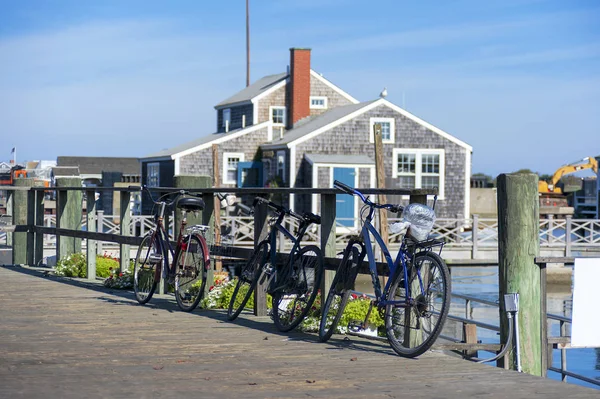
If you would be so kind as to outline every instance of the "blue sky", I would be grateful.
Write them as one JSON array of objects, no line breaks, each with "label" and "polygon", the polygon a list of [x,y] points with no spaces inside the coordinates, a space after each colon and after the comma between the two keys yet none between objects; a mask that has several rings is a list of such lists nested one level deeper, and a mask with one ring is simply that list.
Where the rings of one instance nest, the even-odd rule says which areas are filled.
[{"label": "blue sky", "polygon": [[[252,80],[287,69],[290,47],[312,47],[312,68],[361,101],[373,100],[387,86],[389,100],[473,146],[473,171],[494,175],[526,168],[545,173],[589,155],[600,155],[600,1],[514,0],[493,1],[467,0],[408,1],[398,0],[251,0]],[[60,155],[115,156],[143,156],[214,132],[216,123],[213,106],[245,86],[245,0],[202,1],[198,0],[114,0],[92,1],[68,0],[0,0],[0,134],[4,148],[0,160],[9,160],[11,147],[17,147],[18,160],[55,159]]]}]

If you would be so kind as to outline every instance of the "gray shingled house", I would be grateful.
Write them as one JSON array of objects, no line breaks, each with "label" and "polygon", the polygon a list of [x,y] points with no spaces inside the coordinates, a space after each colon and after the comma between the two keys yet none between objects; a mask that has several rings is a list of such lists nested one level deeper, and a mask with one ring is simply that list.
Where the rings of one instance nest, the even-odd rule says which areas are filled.
[{"label": "gray shingled house", "polygon": [[[356,187],[375,187],[373,129],[376,123],[381,125],[383,138],[386,188],[427,188],[438,187],[439,195],[436,208],[438,217],[465,217],[469,215],[470,180],[472,147],[453,136],[426,122],[383,98],[365,102],[360,102],[310,68],[310,49],[291,48],[289,73],[266,76],[215,106],[217,113],[216,132],[182,145],[141,158],[142,182],[151,186],[171,186],[175,174],[189,174],[213,175],[213,144],[218,147],[221,186],[236,187],[262,186],[275,180],[285,187],[331,187],[334,178]],[[348,196],[339,196],[336,217],[344,224],[351,225],[359,210],[359,201]],[[317,196],[289,196],[289,202],[294,209],[320,211]]]}]

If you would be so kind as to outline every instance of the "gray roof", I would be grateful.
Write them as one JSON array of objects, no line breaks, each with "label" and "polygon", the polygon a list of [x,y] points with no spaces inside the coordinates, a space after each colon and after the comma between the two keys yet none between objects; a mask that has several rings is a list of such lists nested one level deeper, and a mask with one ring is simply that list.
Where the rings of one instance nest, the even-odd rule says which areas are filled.
[{"label": "gray roof", "polygon": [[287,78],[288,74],[286,73],[279,73],[281,74],[270,75],[264,77],[230,97],[222,101],[215,106],[215,108],[230,104],[248,101],[274,86],[274,85]]},{"label": "gray roof", "polygon": [[243,129],[235,129],[228,132],[224,132],[209,134],[189,142],[167,149],[162,150],[158,152],[147,155],[141,158],[142,159],[155,158],[170,157],[173,155],[181,152],[210,142],[226,135],[230,135]]},{"label": "gray roof", "polygon": [[55,177],[72,176],[79,176],[80,174],[79,169],[78,167],[68,166],[64,166],[62,167],[54,167],[52,168],[52,172]]},{"label": "gray roof", "polygon": [[374,161],[366,155],[346,155],[324,154],[305,154],[305,157],[314,163],[344,164],[367,165],[373,165]]},{"label": "gray roof", "polygon": [[63,167],[67,166],[74,167],[78,167],[81,174],[100,174],[103,172],[120,172],[126,174],[139,175],[140,171],[140,164],[138,158],[115,157],[94,157],[72,156],[59,156],[57,159],[57,167]]},{"label": "gray roof", "polygon": [[317,116],[306,118],[298,122],[294,128],[285,132],[283,138],[275,140],[271,143],[261,147],[265,148],[274,147],[279,147],[287,144],[315,131],[348,115],[378,100],[376,100],[356,104],[352,104],[333,108],[322,114]]}]

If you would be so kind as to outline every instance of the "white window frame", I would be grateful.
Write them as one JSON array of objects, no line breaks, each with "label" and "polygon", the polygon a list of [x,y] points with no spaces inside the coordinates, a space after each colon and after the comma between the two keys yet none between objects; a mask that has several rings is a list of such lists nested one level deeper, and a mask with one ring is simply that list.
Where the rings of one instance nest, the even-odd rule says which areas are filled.
[{"label": "white window frame", "polygon": [[386,122],[390,124],[390,139],[388,140],[383,139],[381,143],[388,144],[393,144],[395,141],[395,118],[372,117],[370,120],[370,135],[369,137],[370,143],[374,143],[374,125],[377,123]]},{"label": "white window frame", "polygon": [[225,109],[223,109],[222,114],[222,127],[226,127],[227,125],[227,120],[229,123],[229,127],[231,127],[231,109],[229,108]]},{"label": "white window frame", "polygon": [[[160,163],[158,162],[154,162],[152,163],[148,163],[147,166],[146,185],[149,187],[160,187]],[[153,169],[156,168],[156,173],[157,181],[156,185],[150,184],[151,169]]]},{"label": "white window frame", "polygon": [[[273,126],[284,126],[286,125],[287,111],[287,107],[283,106],[270,106],[269,109],[269,119],[272,123],[273,121]],[[283,109],[283,123],[275,123],[273,120],[273,110],[275,110],[276,109]]]},{"label": "white window frame", "polygon": [[[286,165],[285,160],[286,162],[285,155],[285,151],[277,151],[276,154],[276,175],[278,176],[280,175],[279,171],[281,170],[281,176],[284,183],[287,181],[286,176]],[[279,161],[280,157],[283,157],[283,162],[280,169],[280,165]]]},{"label": "white window frame", "polygon": [[[328,107],[328,98],[324,96],[310,96],[310,109],[327,109]],[[323,101],[323,105],[317,105],[313,104],[313,100],[321,100]]]},{"label": "white window frame", "polygon": [[223,154],[223,163],[222,180],[223,184],[237,184],[237,175],[236,173],[236,178],[233,180],[229,180],[228,177],[228,160],[231,158],[237,158],[240,160],[237,162],[244,162],[245,153],[240,153],[226,152],[224,153]]},{"label": "white window frame", "polygon": [[408,175],[412,176],[412,174],[406,174],[398,173],[397,165],[398,163],[398,156],[401,154],[415,154],[415,188],[421,188],[423,176],[433,175],[437,176],[437,174],[424,174],[422,171],[422,155],[439,155],[440,171],[439,176],[438,199],[444,199],[445,177],[445,149],[423,149],[401,148],[393,148],[393,160],[392,177],[397,178],[404,175]]}]

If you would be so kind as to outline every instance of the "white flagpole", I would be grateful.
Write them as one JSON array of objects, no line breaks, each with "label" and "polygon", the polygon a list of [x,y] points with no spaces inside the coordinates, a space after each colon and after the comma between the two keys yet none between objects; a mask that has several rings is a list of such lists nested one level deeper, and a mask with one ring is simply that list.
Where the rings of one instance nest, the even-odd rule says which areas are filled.
[{"label": "white flagpole", "polygon": [[17,158],[16,149],[16,145],[13,149],[13,162],[16,167],[16,158],[17,160],[16,156]]}]

